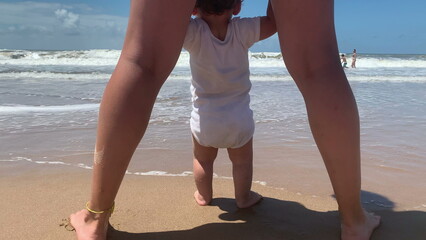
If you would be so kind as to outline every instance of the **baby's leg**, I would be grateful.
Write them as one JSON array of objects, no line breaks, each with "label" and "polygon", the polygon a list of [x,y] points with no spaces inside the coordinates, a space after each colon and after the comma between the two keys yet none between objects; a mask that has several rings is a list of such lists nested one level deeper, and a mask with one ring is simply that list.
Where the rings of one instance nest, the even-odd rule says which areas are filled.
[{"label": "baby's leg", "polygon": [[252,178],[253,172],[253,155],[252,138],[249,142],[240,148],[233,149],[228,147],[228,154],[233,165],[233,175],[236,201],[239,208],[246,208],[250,207],[258,202],[262,199],[262,196],[255,192],[251,191]]},{"label": "baby's leg", "polygon": [[198,190],[194,193],[194,197],[197,203],[202,206],[208,205],[211,201],[213,192],[212,188],[213,168],[213,164],[215,159],[217,155],[218,149],[211,147],[207,147],[200,145],[193,136],[193,169],[196,186]]}]

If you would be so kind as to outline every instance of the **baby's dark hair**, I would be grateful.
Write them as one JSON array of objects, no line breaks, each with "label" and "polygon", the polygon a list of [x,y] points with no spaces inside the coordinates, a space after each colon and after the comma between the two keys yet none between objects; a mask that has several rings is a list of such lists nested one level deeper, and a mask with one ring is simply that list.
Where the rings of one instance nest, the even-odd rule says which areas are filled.
[{"label": "baby's dark hair", "polygon": [[195,7],[198,8],[204,12],[209,14],[220,15],[225,11],[228,10],[233,9],[237,4],[242,3],[243,0],[197,0],[196,3]]}]

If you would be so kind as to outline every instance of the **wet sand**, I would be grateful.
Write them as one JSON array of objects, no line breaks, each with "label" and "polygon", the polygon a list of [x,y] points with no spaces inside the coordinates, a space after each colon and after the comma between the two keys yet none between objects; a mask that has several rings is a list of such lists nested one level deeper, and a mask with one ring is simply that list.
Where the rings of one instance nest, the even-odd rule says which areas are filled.
[{"label": "wet sand", "polygon": [[[236,207],[233,197],[233,185],[230,179],[214,178],[214,199],[211,206],[201,207],[196,204],[192,196],[195,189],[192,177],[140,176],[126,175],[116,201],[116,210],[111,219],[112,228],[109,239],[223,239],[227,240],[244,239],[305,239],[328,240],[339,239],[339,225],[336,201],[331,197],[309,196],[285,190],[254,184],[253,189],[265,197],[260,203],[249,209],[241,210]],[[18,174],[6,174],[7,167],[0,169],[0,188],[2,192],[0,218],[0,231],[3,239],[75,239],[74,233],[66,230],[63,225],[69,214],[82,208],[88,199],[90,187],[90,171],[66,166],[33,165],[31,169],[27,168]],[[426,240],[426,211],[420,210],[405,211],[397,208],[381,207],[375,204],[366,204],[367,209],[374,211],[383,218],[382,226],[374,233],[373,240],[399,240],[403,239],[418,240]],[[372,197],[373,193],[363,192],[363,198]]]}]

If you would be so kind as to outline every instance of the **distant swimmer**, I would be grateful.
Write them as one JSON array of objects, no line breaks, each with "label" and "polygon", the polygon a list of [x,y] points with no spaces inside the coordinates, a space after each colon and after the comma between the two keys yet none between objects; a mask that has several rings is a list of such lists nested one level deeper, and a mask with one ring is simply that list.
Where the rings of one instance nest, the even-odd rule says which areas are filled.
[{"label": "distant swimmer", "polygon": [[356,49],[354,49],[353,52],[352,57],[352,61],[351,66],[352,68],[356,68],[356,62],[357,56]]},{"label": "distant swimmer", "polygon": [[341,58],[342,66],[343,68],[347,68],[347,62],[345,54],[341,54]]}]

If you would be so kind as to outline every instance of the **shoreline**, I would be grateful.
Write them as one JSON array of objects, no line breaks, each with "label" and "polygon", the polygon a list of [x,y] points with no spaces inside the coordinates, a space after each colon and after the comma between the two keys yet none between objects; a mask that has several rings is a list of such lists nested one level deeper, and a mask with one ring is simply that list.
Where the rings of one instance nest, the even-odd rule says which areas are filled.
[{"label": "shoreline", "polygon": [[[142,176],[126,175],[116,199],[116,210],[111,219],[111,224],[115,230],[111,232],[110,239],[254,239],[339,239],[339,225],[336,201],[330,197],[309,196],[257,184],[253,184],[253,189],[265,197],[260,203],[249,209],[241,210],[236,207],[233,196],[233,185],[230,179],[214,178],[214,199],[209,207],[199,207],[192,198],[195,187],[192,177]],[[65,230],[61,224],[71,213],[83,208],[89,195],[91,171],[70,168],[65,166],[34,166],[31,170],[18,176],[1,176],[0,187],[5,197],[1,198],[0,205],[7,206],[1,211],[0,230],[5,239],[74,239],[74,233]],[[400,239],[421,240],[426,236],[424,225],[426,221],[426,211],[402,211],[374,205],[367,205],[368,210],[372,210],[383,218],[382,225],[372,238],[383,240]]]},{"label": "shoreline", "polygon": [[[333,198],[333,191],[325,167],[315,146],[305,146],[301,148],[297,145],[293,146],[289,144],[269,144],[267,139],[257,139],[262,145],[256,145],[254,168],[253,183],[263,185],[267,188],[286,191],[313,198]],[[380,156],[364,155],[362,165],[362,202],[367,205],[382,207],[386,209],[393,209],[405,211],[414,210],[426,211],[425,195],[422,187],[425,183],[421,182],[421,171],[411,172],[389,166],[381,165]],[[81,171],[90,173],[93,153],[85,150],[63,151],[58,150],[46,151],[42,148],[37,151],[32,149],[0,158],[0,175],[4,178],[34,175],[34,169],[47,173],[61,171],[74,173]],[[171,177],[187,177],[192,178],[192,160],[191,143],[186,139],[182,142],[182,136],[177,139],[167,139],[167,143],[164,148],[158,148],[148,143],[142,143],[141,148],[137,149],[125,175],[139,177],[148,176]],[[215,162],[215,174],[217,179],[230,180],[232,175],[232,167],[225,150],[221,149]],[[79,149],[79,147],[71,145],[68,149]]]}]

